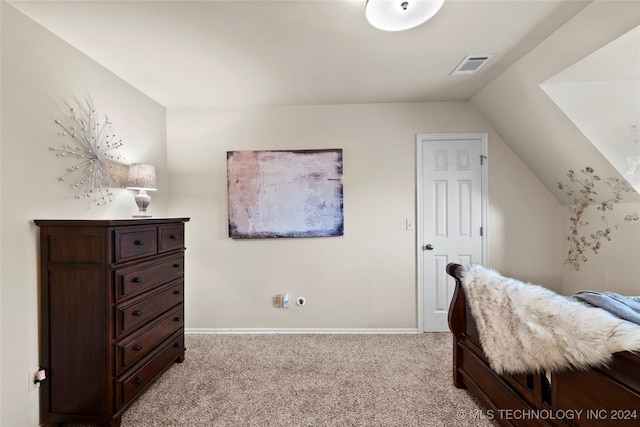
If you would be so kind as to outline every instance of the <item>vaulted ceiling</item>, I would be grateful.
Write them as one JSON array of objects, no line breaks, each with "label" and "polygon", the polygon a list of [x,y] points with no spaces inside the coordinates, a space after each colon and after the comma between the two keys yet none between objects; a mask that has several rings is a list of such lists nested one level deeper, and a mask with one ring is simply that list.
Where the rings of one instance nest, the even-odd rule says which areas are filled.
[{"label": "vaulted ceiling", "polygon": [[640,193],[640,25],[544,82],[541,87],[592,143],[629,182]]},{"label": "vaulted ceiling", "polygon": [[[366,0],[281,1],[23,1],[9,1],[21,11],[167,108],[216,107],[286,104],[330,104],[466,100],[583,8],[586,3],[579,1],[471,1],[447,0],[435,18],[418,27],[404,32],[387,32],[376,29],[367,22],[364,11]],[[466,54],[496,54],[491,62],[476,76],[449,76]]]},{"label": "vaulted ceiling", "polygon": [[[400,32],[384,32],[367,23],[364,12],[366,0],[341,0],[119,1],[35,1],[9,0],[10,4],[168,109],[292,105],[442,101],[470,101],[526,165],[561,202],[563,197],[556,184],[569,169],[593,165],[607,175],[618,174],[599,146],[590,144],[588,131],[571,121],[573,113],[551,101],[560,84],[571,85],[572,75],[560,73],[640,23],[640,1],[523,0],[447,0],[436,16],[419,27]],[[476,75],[458,76],[449,75],[466,55],[495,54],[492,60]],[[633,122],[633,107],[640,105],[640,95],[631,100],[631,116],[617,133],[628,132]],[[630,52],[630,61],[640,64],[640,49]],[[611,100],[608,109],[615,111],[621,104]],[[581,119],[590,122],[591,112]]]}]

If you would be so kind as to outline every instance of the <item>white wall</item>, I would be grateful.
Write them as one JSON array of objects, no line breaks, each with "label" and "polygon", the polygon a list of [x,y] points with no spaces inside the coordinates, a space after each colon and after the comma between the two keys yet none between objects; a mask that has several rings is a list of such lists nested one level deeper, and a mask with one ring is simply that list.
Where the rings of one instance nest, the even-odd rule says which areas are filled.
[{"label": "white wall", "polygon": [[489,134],[495,140],[489,151],[489,176],[488,237],[490,246],[489,255],[489,266],[504,275],[547,287],[557,292],[561,292],[562,278],[562,206],[537,178],[503,141],[499,136]]},{"label": "white wall", "polygon": [[[613,210],[607,213],[608,225],[611,230],[610,241],[601,238],[601,248],[596,255],[590,247],[586,251],[587,262],[580,263],[580,267],[577,271],[568,265],[564,265],[562,289],[563,293],[569,295],[581,290],[607,291],[614,292],[624,295],[640,295],[640,286],[638,282],[640,275],[640,220],[625,222],[624,217],[633,213],[640,214],[640,203],[622,203],[613,205]],[[584,219],[590,224],[580,227],[580,236],[588,237],[599,230],[605,230],[606,224],[600,219],[603,212],[596,210],[595,206],[590,206],[585,212]],[[565,236],[569,231],[569,224],[570,213],[567,207],[564,213],[564,224]],[[569,248],[569,242],[564,240],[563,257],[566,258]]]},{"label": "white wall", "polygon": [[[202,110],[169,110],[167,120],[171,201],[169,213],[173,216],[189,216],[193,219],[187,225],[186,294],[186,323],[190,329],[276,328],[376,328],[417,329],[416,235],[405,229],[405,219],[415,220],[415,167],[416,133],[489,132],[489,264],[497,268],[509,265],[509,272],[541,281],[551,287],[559,287],[561,279],[560,259],[562,243],[558,237],[562,222],[560,205],[512,153],[476,111],[466,103],[408,103],[400,104],[303,106]],[[296,239],[232,240],[227,237],[226,174],[226,150],[342,148],[344,165],[344,199],[345,233],[343,237]],[[271,307],[272,296],[283,292],[308,299],[305,307],[280,310]]]},{"label": "white wall", "polygon": [[83,201],[74,200],[68,187],[56,180],[69,164],[49,152],[49,146],[60,146],[65,139],[58,137],[54,120],[68,117],[67,103],[91,99],[103,118],[106,113],[114,126],[114,131],[125,144],[121,150],[130,162],[143,161],[156,165],[160,190],[154,193],[150,211],[157,216],[167,215],[168,207],[168,177],[166,165],[166,117],[164,109],[105,69],[19,13],[5,2],[1,2],[1,167],[0,244],[1,362],[0,425],[9,427],[38,426],[38,392],[28,392],[27,381],[29,370],[38,366],[38,231],[33,219],[62,218],[83,219],[129,217],[137,211],[130,190],[117,189],[113,203],[106,206],[91,206]]}]

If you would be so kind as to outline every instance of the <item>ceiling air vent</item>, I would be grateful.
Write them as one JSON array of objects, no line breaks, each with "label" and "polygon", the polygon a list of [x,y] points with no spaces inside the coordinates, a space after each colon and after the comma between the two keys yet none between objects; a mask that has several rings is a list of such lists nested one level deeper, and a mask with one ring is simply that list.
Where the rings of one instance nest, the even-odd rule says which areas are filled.
[{"label": "ceiling air vent", "polygon": [[467,55],[460,63],[451,73],[450,75],[469,75],[477,73],[480,69],[484,67],[487,62],[495,55],[493,54],[481,54],[477,55]]}]

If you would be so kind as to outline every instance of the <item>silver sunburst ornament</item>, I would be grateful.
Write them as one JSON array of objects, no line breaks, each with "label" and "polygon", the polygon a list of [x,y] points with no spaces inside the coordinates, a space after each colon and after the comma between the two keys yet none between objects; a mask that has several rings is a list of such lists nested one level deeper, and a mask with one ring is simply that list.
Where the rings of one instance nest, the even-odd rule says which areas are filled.
[{"label": "silver sunburst ornament", "polygon": [[112,201],[113,192],[110,188],[123,187],[126,180],[128,167],[123,163],[124,157],[119,154],[118,150],[123,144],[121,140],[116,141],[116,137],[111,131],[112,124],[106,116],[104,123],[100,124],[97,119],[95,110],[89,106],[89,110],[84,113],[84,118],[79,115],[74,108],[70,108],[71,114],[70,123],[67,127],[59,120],[54,121],[62,130],[58,132],[59,136],[68,137],[73,140],[73,144],[64,145],[60,148],[50,147],[50,151],[55,152],[57,157],[70,157],[80,160],[77,164],[68,168],[65,174],[57,179],[61,182],[69,182],[75,194],[74,198],[79,199],[86,198],[98,205],[102,205]]}]

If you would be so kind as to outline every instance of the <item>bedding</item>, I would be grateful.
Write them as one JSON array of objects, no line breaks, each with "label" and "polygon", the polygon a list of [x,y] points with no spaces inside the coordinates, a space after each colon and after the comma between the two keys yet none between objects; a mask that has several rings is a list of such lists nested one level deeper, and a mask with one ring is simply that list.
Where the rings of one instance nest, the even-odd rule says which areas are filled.
[{"label": "bedding", "polygon": [[[631,351],[608,352],[615,350],[608,338],[598,337],[596,341],[604,344],[606,365],[591,365],[577,369],[570,362],[567,367],[548,370],[537,368],[519,373],[497,372],[489,360],[486,342],[481,344],[480,333],[481,323],[498,323],[504,329],[493,337],[484,340],[501,341],[500,336],[511,342],[528,341],[524,330],[531,330],[540,337],[566,336],[565,323],[554,319],[549,327],[548,318],[556,318],[560,307],[581,306],[580,312],[602,314],[615,329],[622,324],[627,332],[612,338],[620,344],[633,342],[640,326],[624,320],[573,296],[562,296],[526,283],[500,276],[497,272],[479,266],[473,267],[450,263],[445,270],[455,279],[455,287],[448,315],[449,324],[453,339],[453,383],[458,388],[465,388],[487,409],[486,414],[500,426],[510,426],[637,427],[640,420],[640,353]],[[484,279],[505,292],[494,292],[487,284],[463,286],[463,277],[472,270]],[[472,298],[466,294],[478,291],[492,310],[471,310]],[[499,316],[509,327],[505,328],[488,313],[511,311],[506,317]],[[534,353],[535,347],[529,346],[537,361],[546,355],[547,347],[538,348],[543,352]],[[522,364],[527,364],[526,358],[511,349],[506,349]],[[570,330],[578,328],[581,322],[569,320]],[[584,331],[576,332],[590,337],[589,323]],[[530,306],[536,307],[532,313],[526,313]],[[515,340],[509,336],[514,333],[521,338]],[[544,307],[557,304],[556,310]],[[629,298],[634,302],[640,303],[637,298]],[[606,295],[614,300],[618,296]],[[627,298],[623,303],[629,307]],[[528,298],[535,301],[522,301]],[[521,320],[525,325],[518,325]]]},{"label": "bedding", "polygon": [[640,297],[627,297],[611,292],[604,293],[589,291],[581,291],[574,294],[574,297],[587,303],[593,306],[601,308],[611,313],[620,318],[636,324],[640,325]]},{"label": "bedding", "polygon": [[[640,326],[624,320],[599,307],[588,306],[577,300],[567,298],[540,286],[504,277],[497,272],[479,265],[470,265],[465,268],[462,275],[462,285],[476,322],[482,347],[493,369],[498,373],[551,372],[574,368],[583,369],[593,366],[607,365],[613,353],[623,351],[640,351]],[[627,308],[625,315],[636,314],[631,307],[618,303]]]}]

